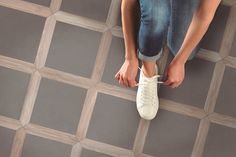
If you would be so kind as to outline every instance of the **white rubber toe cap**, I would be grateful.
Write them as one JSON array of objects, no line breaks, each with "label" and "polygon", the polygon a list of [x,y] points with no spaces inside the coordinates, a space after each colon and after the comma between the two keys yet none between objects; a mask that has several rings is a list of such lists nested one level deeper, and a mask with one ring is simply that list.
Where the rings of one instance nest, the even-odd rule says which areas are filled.
[{"label": "white rubber toe cap", "polygon": [[138,111],[140,115],[143,119],[150,120],[154,118],[156,116],[158,109],[152,106],[146,105],[147,106],[143,106],[139,108],[138,107]]}]

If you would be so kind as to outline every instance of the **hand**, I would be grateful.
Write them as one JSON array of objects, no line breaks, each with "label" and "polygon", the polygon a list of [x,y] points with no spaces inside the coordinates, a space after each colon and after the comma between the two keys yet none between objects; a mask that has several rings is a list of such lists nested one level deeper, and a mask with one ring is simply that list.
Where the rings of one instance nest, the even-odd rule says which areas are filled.
[{"label": "hand", "polygon": [[173,60],[168,66],[166,70],[164,76],[165,74],[166,81],[164,81],[164,85],[167,85],[171,87],[171,88],[175,88],[179,86],[182,82],[184,78],[185,72],[185,68],[184,66],[185,64],[181,62],[177,62]]},{"label": "hand", "polygon": [[120,84],[126,87],[135,87],[136,83],[137,83],[135,79],[137,74],[138,68],[138,59],[136,58],[134,59],[129,59],[131,60],[125,59],[125,61],[118,72],[116,73],[115,78],[116,79],[118,80]]}]

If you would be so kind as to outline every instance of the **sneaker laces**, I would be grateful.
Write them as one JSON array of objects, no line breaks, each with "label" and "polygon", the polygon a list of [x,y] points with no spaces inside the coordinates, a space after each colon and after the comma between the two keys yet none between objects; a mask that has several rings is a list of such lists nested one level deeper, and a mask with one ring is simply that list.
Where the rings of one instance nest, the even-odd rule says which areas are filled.
[{"label": "sneaker laces", "polygon": [[[148,78],[149,79],[144,78],[143,81],[143,83],[137,83],[136,86],[143,85],[147,85],[147,88],[143,88],[142,92],[143,91],[142,93],[141,91],[141,99],[145,102],[149,100],[150,100],[150,97],[149,96],[151,95],[151,101],[152,101],[151,105],[152,104],[156,107],[154,102],[156,97],[154,94],[154,91],[158,89],[155,88],[157,87],[152,84],[155,83],[165,83],[162,81],[153,82],[154,79],[161,77],[163,77],[163,75],[162,75],[157,74],[153,76]],[[139,66],[138,68],[143,72],[141,68]],[[145,94],[149,92],[150,92],[152,93],[150,94]],[[141,108],[144,104],[141,106],[140,106]]]},{"label": "sneaker laces", "polygon": [[[151,77],[148,78],[150,79],[145,79],[145,83],[138,83],[134,86],[145,85],[147,83],[152,82],[152,79],[159,78],[159,77],[163,77],[164,75],[157,74]],[[157,81],[157,83],[165,83],[162,81]],[[144,72],[143,71],[138,65],[138,67],[140,70],[140,71]]]}]

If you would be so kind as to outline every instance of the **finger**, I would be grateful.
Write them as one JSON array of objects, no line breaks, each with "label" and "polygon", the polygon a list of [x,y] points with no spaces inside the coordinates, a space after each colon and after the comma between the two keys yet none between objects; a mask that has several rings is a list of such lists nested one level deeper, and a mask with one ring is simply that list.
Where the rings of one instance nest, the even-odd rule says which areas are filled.
[{"label": "finger", "polygon": [[121,75],[119,81],[120,85],[124,86],[124,82],[122,77]]},{"label": "finger", "polygon": [[179,87],[181,85],[182,81],[178,82],[176,86]]},{"label": "finger", "polygon": [[121,75],[119,74],[118,73],[117,79],[120,80]]},{"label": "finger", "polygon": [[135,87],[136,83],[137,84],[136,80],[130,80],[129,83],[130,88],[131,87]]},{"label": "finger", "polygon": [[170,82],[169,78],[167,74],[167,72],[164,73],[164,78],[163,79],[164,85],[168,85]]},{"label": "finger", "polygon": [[169,85],[173,83],[168,77],[164,84],[167,85]]},{"label": "finger", "polygon": [[117,74],[116,72],[115,79],[119,80],[120,72],[118,72]]},{"label": "finger", "polygon": [[175,88],[179,87],[179,86],[181,83],[181,81],[178,81],[174,82],[172,85],[171,83],[171,87]]},{"label": "finger", "polygon": [[177,84],[176,83],[172,83],[171,85],[170,83],[171,88],[176,88],[177,86]]},{"label": "finger", "polygon": [[124,79],[124,84],[127,88],[129,86],[128,79]]}]

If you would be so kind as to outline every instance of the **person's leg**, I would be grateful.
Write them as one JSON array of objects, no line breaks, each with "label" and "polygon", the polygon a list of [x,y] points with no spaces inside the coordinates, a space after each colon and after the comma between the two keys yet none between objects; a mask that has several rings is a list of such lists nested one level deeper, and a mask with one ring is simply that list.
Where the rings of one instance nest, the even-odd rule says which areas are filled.
[{"label": "person's leg", "polygon": [[155,65],[160,58],[161,57],[163,48],[162,48],[164,40],[163,40],[167,32],[170,18],[170,0],[139,0],[140,6],[140,14],[141,12],[140,24],[137,42],[138,47],[137,51],[138,55],[138,58],[142,61],[142,65],[144,72],[148,76],[153,76],[155,73]]},{"label": "person's leg", "polygon": [[[194,13],[198,6],[200,2],[200,0],[171,0],[171,11],[170,22],[170,26],[168,30],[167,37],[167,45],[170,50],[171,54],[174,56],[176,55],[182,44],[185,36],[187,32],[188,28],[190,24]],[[198,53],[202,43],[202,39],[193,50],[190,55],[188,59],[188,61],[193,59],[196,55],[197,51]]]},{"label": "person's leg", "polygon": [[[138,37],[138,56],[141,61],[142,59],[142,68],[139,77],[139,82],[136,98],[136,104],[139,115],[143,118],[147,120],[151,120],[156,116],[159,106],[159,101],[157,89],[157,83],[159,82],[157,77],[159,77],[157,63],[156,63],[160,58],[162,54],[163,44],[166,34],[169,23],[170,15],[170,5],[169,0],[139,0],[140,4],[141,16],[140,27]],[[152,78],[148,78],[149,75]]]}]

